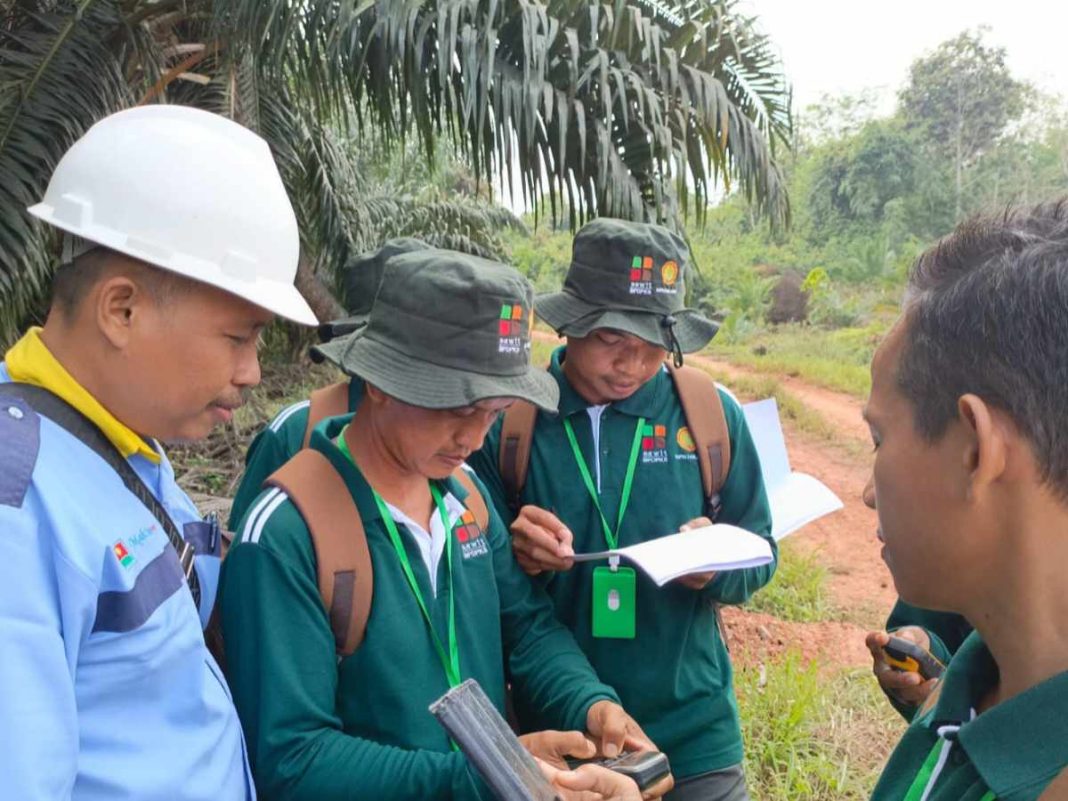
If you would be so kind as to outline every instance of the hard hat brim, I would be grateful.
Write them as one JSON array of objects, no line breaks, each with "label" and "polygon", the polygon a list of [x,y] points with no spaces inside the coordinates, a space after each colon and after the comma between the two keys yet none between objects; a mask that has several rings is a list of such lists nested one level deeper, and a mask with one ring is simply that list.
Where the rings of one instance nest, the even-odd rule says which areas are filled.
[{"label": "hard hat brim", "polygon": [[225,263],[222,268],[165,248],[154,247],[151,243],[140,242],[124,234],[100,225],[78,226],[65,219],[57,219],[52,206],[46,203],[39,203],[27,208],[28,212],[39,219],[66,232],[157,267],[223,290],[279,316],[302,325],[315,326],[319,321],[309,305],[292,283],[262,279],[251,282],[226,273]]}]

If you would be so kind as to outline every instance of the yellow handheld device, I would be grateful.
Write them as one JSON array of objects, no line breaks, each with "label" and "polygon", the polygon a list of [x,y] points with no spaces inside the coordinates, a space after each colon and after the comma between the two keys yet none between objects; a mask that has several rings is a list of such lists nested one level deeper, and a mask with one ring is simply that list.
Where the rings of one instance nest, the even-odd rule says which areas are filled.
[{"label": "yellow handheld device", "polygon": [[887,663],[897,670],[918,673],[925,679],[939,678],[945,670],[943,663],[936,658],[931,653],[912,641],[897,637],[891,636],[888,643],[882,649]]}]

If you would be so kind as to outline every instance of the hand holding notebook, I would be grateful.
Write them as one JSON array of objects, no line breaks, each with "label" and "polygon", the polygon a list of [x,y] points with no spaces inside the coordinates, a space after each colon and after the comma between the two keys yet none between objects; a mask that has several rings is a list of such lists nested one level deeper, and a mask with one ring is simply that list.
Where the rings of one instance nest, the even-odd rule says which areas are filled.
[{"label": "hand holding notebook", "polygon": [[614,555],[638,565],[659,587],[678,577],[694,573],[730,570],[755,567],[770,563],[773,557],[769,543],[761,537],[738,527],[726,524],[714,524],[621,548],[593,553],[575,554],[575,562],[611,559]]}]

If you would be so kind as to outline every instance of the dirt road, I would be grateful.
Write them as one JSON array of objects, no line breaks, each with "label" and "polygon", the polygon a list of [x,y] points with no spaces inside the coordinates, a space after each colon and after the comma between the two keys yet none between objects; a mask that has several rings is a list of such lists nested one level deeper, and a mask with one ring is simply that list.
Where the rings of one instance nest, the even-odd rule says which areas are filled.
[{"label": "dirt road", "polygon": [[819,560],[828,570],[827,590],[842,620],[817,623],[791,623],[742,610],[728,610],[727,623],[735,642],[735,658],[742,661],[763,660],[793,646],[805,645],[805,651],[815,648],[825,662],[844,667],[866,667],[870,665],[870,657],[863,643],[865,631],[881,626],[896,597],[891,578],[879,552],[880,548],[875,535],[876,523],[875,513],[862,504],[860,495],[868,476],[868,465],[847,450],[810,435],[792,429],[787,422],[785,431],[792,468],[815,476],[829,486],[844,501],[844,509],[808,525],[788,537],[784,545],[816,553]]},{"label": "dirt road", "polygon": [[[856,439],[865,444],[871,443],[868,428],[860,415],[864,404],[851,396],[808,384],[797,377],[778,375],[773,376],[788,392],[823,417],[844,436]],[[700,364],[710,369],[727,376],[749,376],[766,375],[731,363],[706,356],[695,355],[687,357],[688,361]]]},{"label": "dirt road", "polygon": [[[760,658],[803,642],[817,647],[825,661],[829,658],[841,666],[870,666],[870,657],[862,642],[866,630],[881,626],[896,597],[890,574],[881,558],[876,533],[876,515],[861,502],[861,493],[869,475],[870,461],[854,444],[870,444],[869,432],[861,417],[862,404],[858,399],[806,383],[796,378],[776,376],[776,380],[791,394],[830,423],[843,444],[852,441],[852,448],[800,431],[783,421],[792,468],[819,478],[843,500],[844,508],[795,532],[787,540],[787,546],[815,552],[829,572],[828,589],[835,607],[840,610],[843,620],[812,624],[784,622],[740,610],[731,610],[727,625],[738,632],[740,658]],[[698,355],[689,359],[727,376],[755,375],[741,367]]]}]

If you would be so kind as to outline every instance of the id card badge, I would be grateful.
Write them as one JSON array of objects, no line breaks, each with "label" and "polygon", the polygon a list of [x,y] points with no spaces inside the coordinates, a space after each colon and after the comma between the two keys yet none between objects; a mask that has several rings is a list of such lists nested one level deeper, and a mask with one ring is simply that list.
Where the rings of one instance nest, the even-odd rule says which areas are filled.
[{"label": "id card badge", "polygon": [[622,567],[613,571],[610,567],[600,566],[593,570],[592,625],[593,637],[604,638],[633,639],[635,635],[636,607],[636,576],[634,568]]}]

